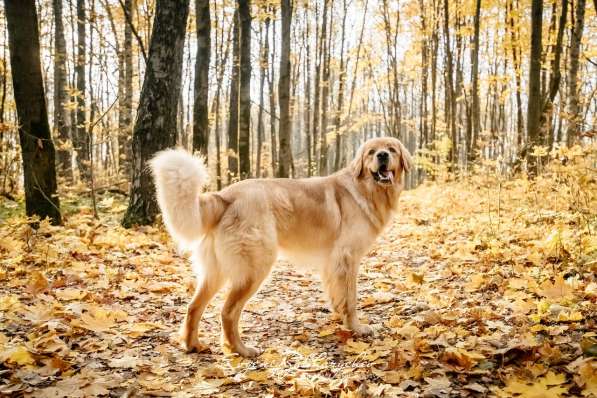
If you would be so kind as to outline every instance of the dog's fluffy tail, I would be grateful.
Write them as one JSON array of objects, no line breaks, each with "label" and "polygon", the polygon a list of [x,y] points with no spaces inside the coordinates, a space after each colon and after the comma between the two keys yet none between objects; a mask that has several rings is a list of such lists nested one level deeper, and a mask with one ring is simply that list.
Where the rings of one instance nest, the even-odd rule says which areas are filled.
[{"label": "dog's fluffy tail", "polygon": [[176,149],[169,149],[157,153],[155,157],[149,162],[153,175],[157,193],[157,200],[163,216],[163,220],[169,232],[177,243],[183,246],[187,246],[201,238],[204,234],[202,223],[199,195],[209,179],[208,172],[203,159],[193,156],[184,150]]}]

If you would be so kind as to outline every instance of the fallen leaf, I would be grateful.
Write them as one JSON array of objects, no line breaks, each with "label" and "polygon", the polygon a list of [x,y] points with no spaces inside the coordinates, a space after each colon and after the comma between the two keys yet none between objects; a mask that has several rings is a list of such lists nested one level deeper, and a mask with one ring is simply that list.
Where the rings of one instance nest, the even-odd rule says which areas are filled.
[{"label": "fallen leaf", "polygon": [[35,363],[35,360],[31,354],[25,346],[20,345],[18,346],[12,347],[0,352],[0,363],[11,363],[19,365],[30,365]]}]

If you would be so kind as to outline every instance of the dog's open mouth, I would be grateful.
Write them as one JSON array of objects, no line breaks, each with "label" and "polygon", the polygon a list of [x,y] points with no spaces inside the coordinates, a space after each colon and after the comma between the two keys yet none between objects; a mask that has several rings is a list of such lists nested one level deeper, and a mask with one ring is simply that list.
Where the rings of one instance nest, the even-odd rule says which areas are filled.
[{"label": "dog's open mouth", "polygon": [[376,172],[372,172],[375,181],[383,185],[389,185],[393,184],[394,179],[394,175],[393,171],[389,170],[386,165],[381,165]]}]

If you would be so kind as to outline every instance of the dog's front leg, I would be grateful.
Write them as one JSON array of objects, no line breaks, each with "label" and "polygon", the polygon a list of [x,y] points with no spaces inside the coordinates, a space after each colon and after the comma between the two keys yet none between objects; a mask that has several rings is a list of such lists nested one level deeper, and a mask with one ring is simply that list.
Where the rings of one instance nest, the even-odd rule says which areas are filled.
[{"label": "dog's front leg", "polygon": [[326,269],[323,274],[324,286],[327,292],[333,308],[342,318],[343,323],[346,328],[353,331],[358,335],[369,335],[373,333],[372,328],[359,322],[356,306],[357,306],[357,291],[358,259],[348,253],[342,253],[335,256],[332,260],[332,266]]}]

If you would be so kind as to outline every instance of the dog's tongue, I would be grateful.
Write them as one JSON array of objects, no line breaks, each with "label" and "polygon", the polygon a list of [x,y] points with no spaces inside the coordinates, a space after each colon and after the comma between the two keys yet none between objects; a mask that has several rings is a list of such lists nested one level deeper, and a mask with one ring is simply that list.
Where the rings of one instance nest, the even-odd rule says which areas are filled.
[{"label": "dog's tongue", "polygon": [[392,181],[393,184],[394,181],[394,175],[392,171],[388,171],[387,173],[387,177]]}]

